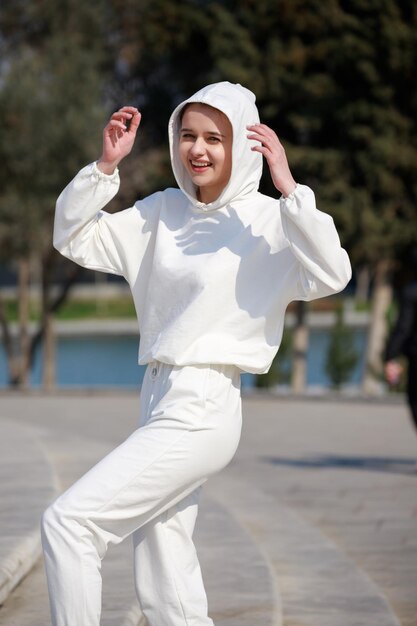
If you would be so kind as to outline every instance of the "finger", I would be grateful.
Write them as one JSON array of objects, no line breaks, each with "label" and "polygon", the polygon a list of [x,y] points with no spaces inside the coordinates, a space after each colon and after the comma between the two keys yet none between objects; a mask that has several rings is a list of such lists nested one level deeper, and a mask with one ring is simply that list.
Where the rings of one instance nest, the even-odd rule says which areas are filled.
[{"label": "finger", "polygon": [[274,130],[265,124],[261,123],[258,123],[253,126],[261,131],[261,132],[273,134],[275,135],[276,134]]},{"label": "finger", "polygon": [[136,110],[131,119],[129,129],[129,133],[131,133],[135,134],[140,124],[141,120],[141,113],[137,110]]},{"label": "finger", "polygon": [[138,112],[138,109],[136,107],[130,106],[124,106],[120,108],[118,112],[127,112],[132,114],[133,115]]},{"label": "finger", "polygon": [[272,154],[269,148],[264,146],[252,146],[251,149],[252,151],[261,153],[264,157],[268,159],[271,155]]},{"label": "finger", "polygon": [[259,123],[260,124],[251,125],[247,126],[247,130],[253,131],[259,134],[264,137],[267,136],[279,142],[279,139],[275,132],[269,127],[267,125]]},{"label": "finger", "polygon": [[136,107],[130,106],[126,106],[122,107],[111,115],[111,119],[131,119],[134,115],[138,113],[138,109]]},{"label": "finger", "polygon": [[111,119],[107,125],[106,128],[108,130],[113,130],[120,129],[121,131],[125,131],[126,129],[126,125],[124,122],[117,119]]},{"label": "finger", "polygon": [[267,148],[271,151],[275,148],[270,137],[262,136],[257,134],[253,134],[255,135],[249,135],[247,136],[249,140],[257,141],[263,146]]},{"label": "finger", "polygon": [[266,138],[267,140],[267,138],[259,134],[250,134],[252,135],[247,135],[247,138],[252,140],[259,141],[262,143],[263,143]]},{"label": "finger", "polygon": [[124,122],[131,119],[132,118],[132,114],[130,112],[126,112],[118,111],[114,113],[113,114],[110,119],[113,120],[118,120]]},{"label": "finger", "polygon": [[248,130],[252,130],[263,134],[274,133],[274,131],[264,124],[258,123],[253,125],[249,125],[246,127]]},{"label": "finger", "polygon": [[262,132],[262,130],[256,129],[249,135],[247,135],[248,138],[257,140],[263,142],[261,143],[265,143],[267,142],[272,145],[275,144],[279,147],[280,143],[276,135],[270,133]]}]

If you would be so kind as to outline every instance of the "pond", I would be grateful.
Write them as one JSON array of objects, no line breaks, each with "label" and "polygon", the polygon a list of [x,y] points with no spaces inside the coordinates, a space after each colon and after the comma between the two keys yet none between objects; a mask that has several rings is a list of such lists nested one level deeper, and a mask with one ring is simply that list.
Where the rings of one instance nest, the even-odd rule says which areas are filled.
[{"label": "pond", "polygon": [[[58,388],[96,388],[102,387],[135,388],[141,385],[146,367],[137,365],[137,338],[132,335],[107,335],[64,336],[57,338],[56,361],[56,383]],[[329,388],[330,382],[325,371],[325,361],[330,338],[328,329],[311,329],[307,359],[307,387],[312,388]],[[366,340],[366,329],[356,328],[354,332],[354,343],[359,356],[359,360],[348,384],[355,386],[360,384],[363,372]],[[38,351],[31,377],[31,385],[35,387],[40,386],[41,376],[41,355]],[[7,387],[7,368],[3,346],[0,344],[0,387]],[[242,374],[242,387],[249,388],[255,386],[255,376],[248,374]]]}]

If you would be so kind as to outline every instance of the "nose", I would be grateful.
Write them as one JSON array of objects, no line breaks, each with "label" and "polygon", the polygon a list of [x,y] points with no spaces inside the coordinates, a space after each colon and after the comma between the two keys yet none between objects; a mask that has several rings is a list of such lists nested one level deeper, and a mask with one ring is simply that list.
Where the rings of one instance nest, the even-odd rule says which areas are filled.
[{"label": "nose", "polygon": [[190,150],[190,154],[195,157],[204,155],[205,154],[205,150],[204,139],[198,137],[194,142],[191,147]]}]

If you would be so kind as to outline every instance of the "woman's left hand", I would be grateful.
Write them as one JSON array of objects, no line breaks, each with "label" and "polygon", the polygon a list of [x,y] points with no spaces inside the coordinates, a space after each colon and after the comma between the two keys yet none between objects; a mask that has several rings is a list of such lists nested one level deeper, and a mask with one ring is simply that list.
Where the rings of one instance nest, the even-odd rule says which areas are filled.
[{"label": "woman's left hand", "polygon": [[274,185],[285,197],[294,191],[296,183],[291,173],[284,148],[275,132],[265,124],[260,123],[252,125],[246,127],[252,133],[247,135],[248,139],[252,139],[261,143],[261,145],[254,145],[251,149],[260,153],[266,158]]}]

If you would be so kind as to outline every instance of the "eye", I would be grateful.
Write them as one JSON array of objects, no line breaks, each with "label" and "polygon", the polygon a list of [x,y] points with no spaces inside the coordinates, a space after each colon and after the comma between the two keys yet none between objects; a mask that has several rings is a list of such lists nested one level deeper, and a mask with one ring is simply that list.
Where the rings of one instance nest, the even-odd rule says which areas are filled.
[{"label": "eye", "polygon": [[184,139],[194,139],[194,135],[190,133],[182,133],[181,138]]},{"label": "eye", "polygon": [[219,137],[215,136],[210,136],[208,139],[209,141],[213,143],[217,143],[221,141]]}]

